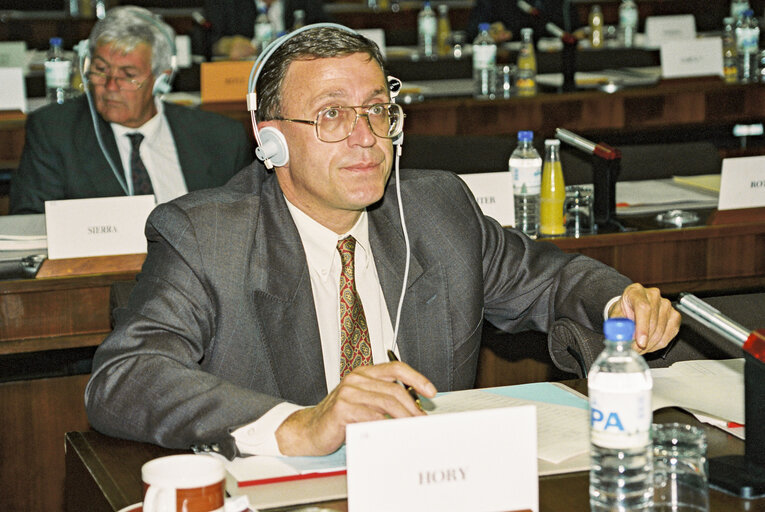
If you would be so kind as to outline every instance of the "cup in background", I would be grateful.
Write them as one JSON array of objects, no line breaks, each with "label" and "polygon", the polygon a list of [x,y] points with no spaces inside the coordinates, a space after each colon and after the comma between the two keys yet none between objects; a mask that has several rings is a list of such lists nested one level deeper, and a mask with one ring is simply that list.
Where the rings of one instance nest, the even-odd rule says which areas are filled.
[{"label": "cup in background", "polygon": [[690,425],[676,423],[654,424],[652,428],[654,464],[654,512],[709,512],[708,486],[707,443],[705,434],[702,429]]},{"label": "cup in background", "polygon": [[564,211],[566,222],[566,236],[577,238],[584,235],[588,235],[594,233],[594,222],[593,195],[591,190],[574,186],[566,186],[566,197],[564,205]]},{"label": "cup in background", "polygon": [[190,454],[188,455],[175,455],[158,458],[148,462],[142,466],[142,479],[144,487],[143,512],[220,512],[224,511],[225,468],[221,461],[211,456]]}]

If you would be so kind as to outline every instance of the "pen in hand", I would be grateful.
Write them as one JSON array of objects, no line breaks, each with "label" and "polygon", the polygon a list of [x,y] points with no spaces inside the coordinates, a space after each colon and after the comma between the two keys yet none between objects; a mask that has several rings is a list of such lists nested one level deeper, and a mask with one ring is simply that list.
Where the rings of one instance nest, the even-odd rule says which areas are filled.
[{"label": "pen in hand", "polygon": [[[412,386],[401,383],[406,390],[414,401],[419,410],[424,412],[419,396],[415,390]],[[398,358],[392,350],[387,350],[388,358],[390,362],[398,362],[399,360]]]}]

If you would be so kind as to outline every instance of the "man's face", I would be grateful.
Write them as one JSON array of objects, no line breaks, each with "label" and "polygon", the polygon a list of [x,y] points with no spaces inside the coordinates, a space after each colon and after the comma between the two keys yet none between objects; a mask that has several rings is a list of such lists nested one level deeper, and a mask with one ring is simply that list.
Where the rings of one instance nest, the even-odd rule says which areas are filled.
[{"label": "man's face", "polygon": [[105,85],[92,85],[96,108],[100,115],[108,122],[112,122],[132,128],[137,128],[141,126],[156,114],[156,107],[153,100],[152,90],[154,83],[154,78],[151,73],[151,47],[144,43],[137,45],[132,51],[125,53],[120,49],[115,48],[112,43],[97,46],[92,60],[91,71],[103,73],[115,77],[133,79],[144,83],[136,90],[128,90],[120,89],[113,79],[108,79]]},{"label": "man's face", "polygon": [[[315,220],[338,233],[346,232],[355,222],[361,211],[381,198],[390,172],[393,153],[392,140],[375,136],[364,117],[358,119],[352,134],[341,142],[330,143],[319,141],[314,126],[282,121],[270,121],[262,124],[276,126],[285,136],[289,149],[289,162],[276,170],[282,190],[290,201]],[[315,120],[318,111],[331,106],[363,106],[388,102],[389,98],[386,79],[379,65],[366,54],[360,53],[342,57],[294,61],[289,67],[282,85],[282,118]]]}]

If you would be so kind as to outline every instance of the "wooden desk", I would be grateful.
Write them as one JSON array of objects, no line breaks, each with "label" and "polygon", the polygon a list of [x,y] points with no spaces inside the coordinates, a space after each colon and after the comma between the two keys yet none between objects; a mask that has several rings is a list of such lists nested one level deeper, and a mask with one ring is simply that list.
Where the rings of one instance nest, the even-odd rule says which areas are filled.
[{"label": "wooden desk", "polygon": [[[86,432],[71,432],[66,434],[66,504],[69,511],[89,510],[94,512],[118,510],[141,500],[142,490],[140,471],[142,464],[156,457],[182,452],[164,449],[151,445],[115,439],[90,431]],[[539,478],[540,512],[576,512],[589,510],[588,477],[586,471]],[[765,499],[748,501],[714,490],[710,490],[710,511],[748,511],[765,510]],[[702,425],[707,434],[710,457],[743,453],[743,442],[715,428]],[[656,422],[680,422],[701,425],[693,417],[678,410],[671,409],[659,412],[655,417]],[[348,511],[345,500],[322,503],[325,508],[338,511]],[[571,386],[580,391],[586,391],[586,381],[570,381]]]}]

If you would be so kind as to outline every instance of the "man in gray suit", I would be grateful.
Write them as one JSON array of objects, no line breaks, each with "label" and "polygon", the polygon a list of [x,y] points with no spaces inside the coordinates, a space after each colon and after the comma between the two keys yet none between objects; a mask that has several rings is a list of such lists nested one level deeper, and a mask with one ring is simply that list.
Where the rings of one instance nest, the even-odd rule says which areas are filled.
[{"label": "man in gray suit", "polygon": [[[10,196],[10,213],[43,213],[45,200],[104,197],[153,193],[159,202],[164,202],[190,191],[222,185],[238,171],[252,161],[251,146],[245,130],[240,123],[216,114],[163,102],[156,95],[169,91],[172,68],[174,30],[147,10],[133,6],[113,8],[94,27],[89,38],[90,64],[87,73],[95,113],[91,109],[85,96],[60,104],[49,105],[31,114],[27,121],[25,146],[19,167],[12,177]],[[132,179],[133,147],[130,140],[137,134],[142,138],[136,150],[153,186],[147,191],[134,190]],[[103,142],[101,147],[94,126]]]},{"label": "man in gray suit", "polygon": [[[347,423],[422,414],[397,380],[430,398],[436,392],[470,388],[474,383],[484,317],[505,330],[546,329],[558,318],[567,317],[599,330],[605,315],[635,318],[638,349],[646,352],[665,346],[678,331],[680,316],[656,289],[646,289],[604,265],[586,257],[567,254],[485,217],[467,187],[456,175],[441,171],[404,170],[391,179],[395,139],[401,130],[400,110],[392,105],[381,56],[374,43],[346,30],[323,27],[302,31],[285,42],[264,65],[257,83],[259,127],[281,130],[289,149],[288,157],[282,153],[273,172],[256,162],[223,187],[191,194],[155,209],[147,223],[148,256],[126,308],[120,311],[114,333],[97,349],[85,404],[93,427],[108,434],[178,448],[199,447],[216,450],[230,457],[238,453],[325,455],[342,446]],[[349,235],[355,242],[355,291],[339,296],[338,276],[344,290],[344,243]],[[359,295],[366,322],[346,324],[344,302]],[[367,345],[358,352],[346,353],[347,331],[355,332]],[[396,189],[399,184],[407,228],[403,229]],[[341,376],[355,358],[368,362]],[[387,349],[397,352],[401,362],[387,362]],[[400,323],[396,312],[403,292]]]}]

